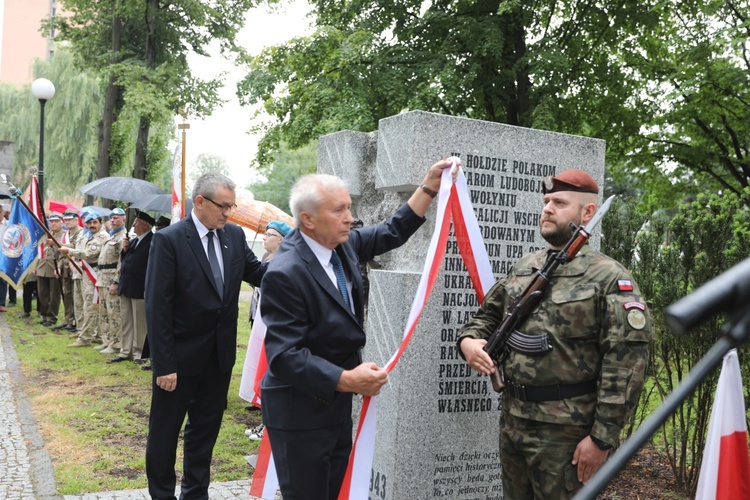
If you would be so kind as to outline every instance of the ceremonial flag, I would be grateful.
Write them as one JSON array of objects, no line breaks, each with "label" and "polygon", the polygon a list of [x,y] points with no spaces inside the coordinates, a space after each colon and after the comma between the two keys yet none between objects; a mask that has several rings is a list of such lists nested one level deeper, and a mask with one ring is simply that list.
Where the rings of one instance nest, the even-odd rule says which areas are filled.
[{"label": "ceremonial flag", "polygon": [[257,305],[256,314],[252,327],[243,368],[239,391],[239,396],[244,400],[258,407],[261,407],[260,394],[260,383],[267,369],[267,360],[265,355],[264,342],[266,331],[266,327],[262,319],[260,312],[260,299]]},{"label": "ceremonial flag", "polygon": [[172,174],[172,210],[171,214],[173,223],[178,221],[185,217],[185,208],[182,193],[182,178],[184,174],[182,168],[182,148],[181,144],[177,144],[173,157]]},{"label": "ceremonial flag", "polygon": [[[39,255],[39,249],[47,237],[46,233],[28,210],[20,202],[14,202],[12,207],[7,226],[2,236],[2,240],[0,244],[0,275],[16,289],[20,289],[25,278],[33,270]],[[38,183],[36,177],[32,177],[29,208],[37,211],[37,216],[41,215],[40,220],[44,221],[44,214],[39,203]]]},{"label": "ceremonial flag", "polygon": [[750,489],[750,463],[742,381],[738,358],[736,349],[732,349],[724,357],[713,406],[696,495],[697,500],[733,499],[746,498]]}]

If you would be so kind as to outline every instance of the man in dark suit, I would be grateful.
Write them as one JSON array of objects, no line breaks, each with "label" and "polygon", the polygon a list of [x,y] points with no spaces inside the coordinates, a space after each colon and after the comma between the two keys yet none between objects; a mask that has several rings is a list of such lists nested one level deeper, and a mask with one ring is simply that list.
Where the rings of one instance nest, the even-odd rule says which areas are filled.
[{"label": "man in dark suit", "polygon": [[266,266],[260,263],[246,243],[243,229],[226,221],[235,206],[235,184],[227,176],[209,172],[198,179],[192,193],[194,204],[192,212],[182,220],[153,235],[146,277],[145,295],[148,336],[153,374],[153,388],[146,456],[146,466],[150,495],[154,498],[174,498],[176,480],[174,467],[178,439],[185,417],[183,475],[181,483],[181,499],[207,499],[212,453],[226,406],[232,368],[235,362],[239,291],[242,279],[258,287]]},{"label": "man in dark suit", "polygon": [[312,499],[336,499],[341,486],[352,444],[352,393],[370,396],[377,395],[387,380],[387,372],[372,362],[362,362],[360,350],[365,345],[363,284],[358,265],[403,244],[424,222],[424,215],[439,187],[443,169],[450,167],[451,160],[442,160],[430,167],[422,184],[402,207],[387,221],[379,225],[352,230],[351,198],[342,180],[328,175],[312,175],[301,178],[291,191],[290,204],[297,228],[288,235],[270,264],[262,285],[261,315],[267,327],[265,346],[269,369],[261,384],[262,414],[270,440],[283,498],[287,500]]},{"label": "man in dark suit", "polygon": [[109,364],[131,359],[137,363],[141,363],[141,355],[147,332],[144,297],[146,273],[152,236],[152,227],[156,220],[147,213],[136,210],[136,214],[133,228],[137,237],[131,239],[125,238],[122,242],[119,276],[112,286],[120,298],[121,325],[122,331],[122,345],[119,355],[109,360]]}]

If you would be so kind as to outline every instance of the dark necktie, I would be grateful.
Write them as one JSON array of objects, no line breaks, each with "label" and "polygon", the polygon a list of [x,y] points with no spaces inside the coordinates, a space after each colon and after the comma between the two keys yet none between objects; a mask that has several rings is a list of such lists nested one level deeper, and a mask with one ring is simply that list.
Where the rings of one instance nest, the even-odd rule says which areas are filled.
[{"label": "dark necktie", "polygon": [[334,249],[330,261],[333,267],[334,272],[339,290],[348,308],[351,310],[351,306],[347,287],[345,273],[343,268],[342,263],[338,255]]},{"label": "dark necktie", "polygon": [[139,238],[135,238],[129,249],[130,251],[134,251],[138,244],[139,240]]},{"label": "dark necktie", "polygon": [[223,278],[217,257],[213,242],[214,232],[210,230],[207,234],[208,241],[207,246],[207,253],[210,266],[212,271],[213,277],[221,298],[223,299]]}]

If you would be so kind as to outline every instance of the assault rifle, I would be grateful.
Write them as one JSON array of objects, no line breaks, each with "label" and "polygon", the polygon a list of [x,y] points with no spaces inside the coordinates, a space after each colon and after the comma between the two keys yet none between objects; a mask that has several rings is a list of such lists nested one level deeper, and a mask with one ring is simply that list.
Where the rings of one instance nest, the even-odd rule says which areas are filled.
[{"label": "assault rifle", "polygon": [[558,266],[572,260],[588,240],[593,231],[608,211],[615,195],[608,198],[595,214],[587,226],[576,226],[570,221],[572,235],[570,239],[562,249],[547,260],[545,264],[536,274],[520,296],[509,306],[504,318],[500,325],[490,337],[483,348],[495,362],[495,371],[491,376],[493,389],[497,392],[502,392],[505,386],[502,374],[501,366],[510,346],[522,352],[541,354],[551,349],[548,343],[547,336],[531,336],[521,333],[516,330],[527,319],[531,312],[540,302],[549,284],[551,277]]}]

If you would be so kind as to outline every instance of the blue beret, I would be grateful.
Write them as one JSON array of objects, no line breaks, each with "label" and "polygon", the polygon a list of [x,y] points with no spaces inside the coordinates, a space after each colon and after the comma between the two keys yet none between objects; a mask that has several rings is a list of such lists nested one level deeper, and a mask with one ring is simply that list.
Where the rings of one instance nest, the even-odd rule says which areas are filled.
[{"label": "blue beret", "polygon": [[276,220],[267,223],[266,230],[273,229],[277,231],[284,237],[292,230],[291,226],[284,222]]},{"label": "blue beret", "polygon": [[93,212],[87,212],[87,213],[84,219],[84,222],[89,222],[95,219],[97,219],[101,220],[103,218],[96,212],[91,211]]},{"label": "blue beret", "polygon": [[121,208],[117,207],[111,211],[110,216],[113,215],[125,216],[126,215],[125,211]]}]

